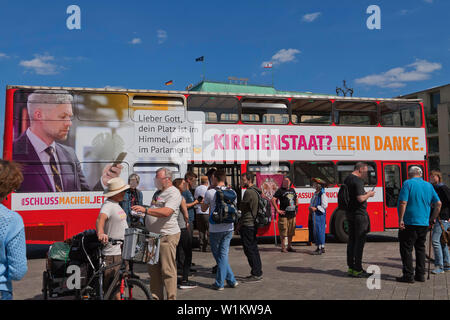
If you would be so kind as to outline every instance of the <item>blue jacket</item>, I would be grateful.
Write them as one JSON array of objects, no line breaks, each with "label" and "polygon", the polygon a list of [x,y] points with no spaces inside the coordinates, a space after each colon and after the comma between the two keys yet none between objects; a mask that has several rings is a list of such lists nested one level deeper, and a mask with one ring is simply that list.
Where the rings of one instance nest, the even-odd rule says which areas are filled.
[{"label": "blue jacket", "polygon": [[16,281],[22,279],[27,271],[26,248],[24,226],[23,221],[20,215],[15,212],[8,209],[0,203],[0,291],[7,291],[12,293],[12,280]]}]

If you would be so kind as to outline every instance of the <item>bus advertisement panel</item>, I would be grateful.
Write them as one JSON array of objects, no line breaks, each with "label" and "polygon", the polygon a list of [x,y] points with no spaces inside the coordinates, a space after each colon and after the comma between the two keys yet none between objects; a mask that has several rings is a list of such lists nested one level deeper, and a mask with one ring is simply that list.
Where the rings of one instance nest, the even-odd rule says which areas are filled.
[{"label": "bus advertisement panel", "polygon": [[[20,212],[24,218],[31,241],[46,243],[69,237],[90,225],[92,227],[103,201],[102,193],[108,180],[115,176],[121,176],[125,181],[132,172],[141,176],[140,189],[144,190],[144,203],[149,202],[155,189],[153,181],[155,170],[164,165],[174,171],[176,177],[182,177],[186,171],[196,165],[204,167],[225,165],[239,167],[242,173],[252,165],[279,167],[280,163],[288,162],[288,169],[282,174],[289,174],[296,185],[304,172],[322,174],[331,168],[324,166],[311,166],[306,163],[314,163],[345,167],[345,161],[415,161],[423,163],[426,152],[426,137],[423,127],[407,127],[312,125],[272,124],[268,121],[244,123],[211,122],[210,112],[186,108],[188,95],[178,94],[146,94],[73,90],[9,89],[15,90],[12,103],[12,128],[13,134],[12,159],[23,165],[24,181],[19,190],[10,197],[11,209]],[[305,211],[314,190],[307,183],[303,183],[303,188],[296,188],[298,195],[299,211]],[[370,201],[383,205],[383,195],[381,166],[375,164],[373,170],[379,178],[374,184],[378,195]],[[327,190],[332,206],[337,202],[338,181],[334,179]],[[306,225],[303,212],[297,219],[298,224]],[[120,164],[114,164],[119,154],[126,155]],[[264,235],[276,233],[275,227]],[[239,188],[234,182],[230,187]],[[340,169],[347,172],[348,168]]]}]

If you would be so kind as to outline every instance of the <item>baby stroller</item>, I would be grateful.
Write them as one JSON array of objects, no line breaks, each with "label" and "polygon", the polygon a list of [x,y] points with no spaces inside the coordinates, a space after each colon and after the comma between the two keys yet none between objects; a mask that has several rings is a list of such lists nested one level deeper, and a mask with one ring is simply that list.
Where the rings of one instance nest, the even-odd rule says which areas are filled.
[{"label": "baby stroller", "polygon": [[[98,267],[99,256],[101,253],[101,244],[98,240],[97,235],[95,230],[86,230],[63,242],[56,242],[50,247],[47,256],[46,270],[43,273],[43,285],[42,290],[45,301],[50,297],[54,298],[66,296],[74,296],[79,299],[79,289],[85,286],[93,273]],[[78,266],[80,271],[80,288],[72,288],[69,277],[73,274],[70,271],[72,265]]]}]

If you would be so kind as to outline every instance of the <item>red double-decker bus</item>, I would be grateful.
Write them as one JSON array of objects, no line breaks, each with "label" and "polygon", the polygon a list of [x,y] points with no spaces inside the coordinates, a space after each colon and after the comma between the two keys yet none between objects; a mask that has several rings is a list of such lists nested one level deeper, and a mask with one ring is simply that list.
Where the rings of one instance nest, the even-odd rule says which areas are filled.
[{"label": "red double-decker bus", "polygon": [[[199,177],[212,167],[225,170],[227,174],[227,184],[241,196],[240,174],[249,170],[256,174],[258,185],[269,199],[279,186],[281,176],[289,176],[298,195],[297,225],[307,229],[309,204],[313,191],[311,178],[320,178],[328,183],[327,233],[333,233],[340,241],[347,241],[345,214],[337,209],[337,192],[345,177],[353,171],[354,164],[360,160],[369,164],[369,176],[366,182],[367,190],[375,189],[376,197],[367,200],[371,231],[381,231],[398,227],[397,200],[403,181],[407,179],[408,168],[413,165],[421,166],[427,176],[427,150],[423,106],[421,100],[399,99],[386,99],[305,95],[269,95],[180,91],[8,86],[6,96],[4,144],[4,159],[11,159],[23,164],[25,180],[20,189],[7,198],[3,204],[23,215],[27,244],[47,244],[62,240],[86,229],[95,228],[95,221],[103,201],[102,195],[110,167],[121,153],[126,155],[123,161],[120,176],[126,180],[131,173],[137,173],[141,178],[140,188],[144,194],[144,203],[149,203],[155,189],[153,181],[156,170],[163,166],[172,170],[175,177],[183,177],[187,171],[194,171]],[[53,145],[60,182],[55,184],[54,175],[49,169],[51,161],[44,150]],[[259,236],[278,235],[277,223],[258,231]]]}]

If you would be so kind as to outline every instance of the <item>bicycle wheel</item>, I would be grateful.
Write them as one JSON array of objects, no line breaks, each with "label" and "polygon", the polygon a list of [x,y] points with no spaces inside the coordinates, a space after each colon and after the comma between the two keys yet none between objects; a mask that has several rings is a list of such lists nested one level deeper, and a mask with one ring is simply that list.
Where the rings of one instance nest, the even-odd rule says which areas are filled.
[{"label": "bicycle wheel", "polygon": [[[137,279],[133,279],[125,279],[124,281],[123,300],[152,300],[152,298],[148,286],[141,281]],[[117,294],[120,293],[120,282],[114,289],[111,293],[109,299],[114,300]]]}]

